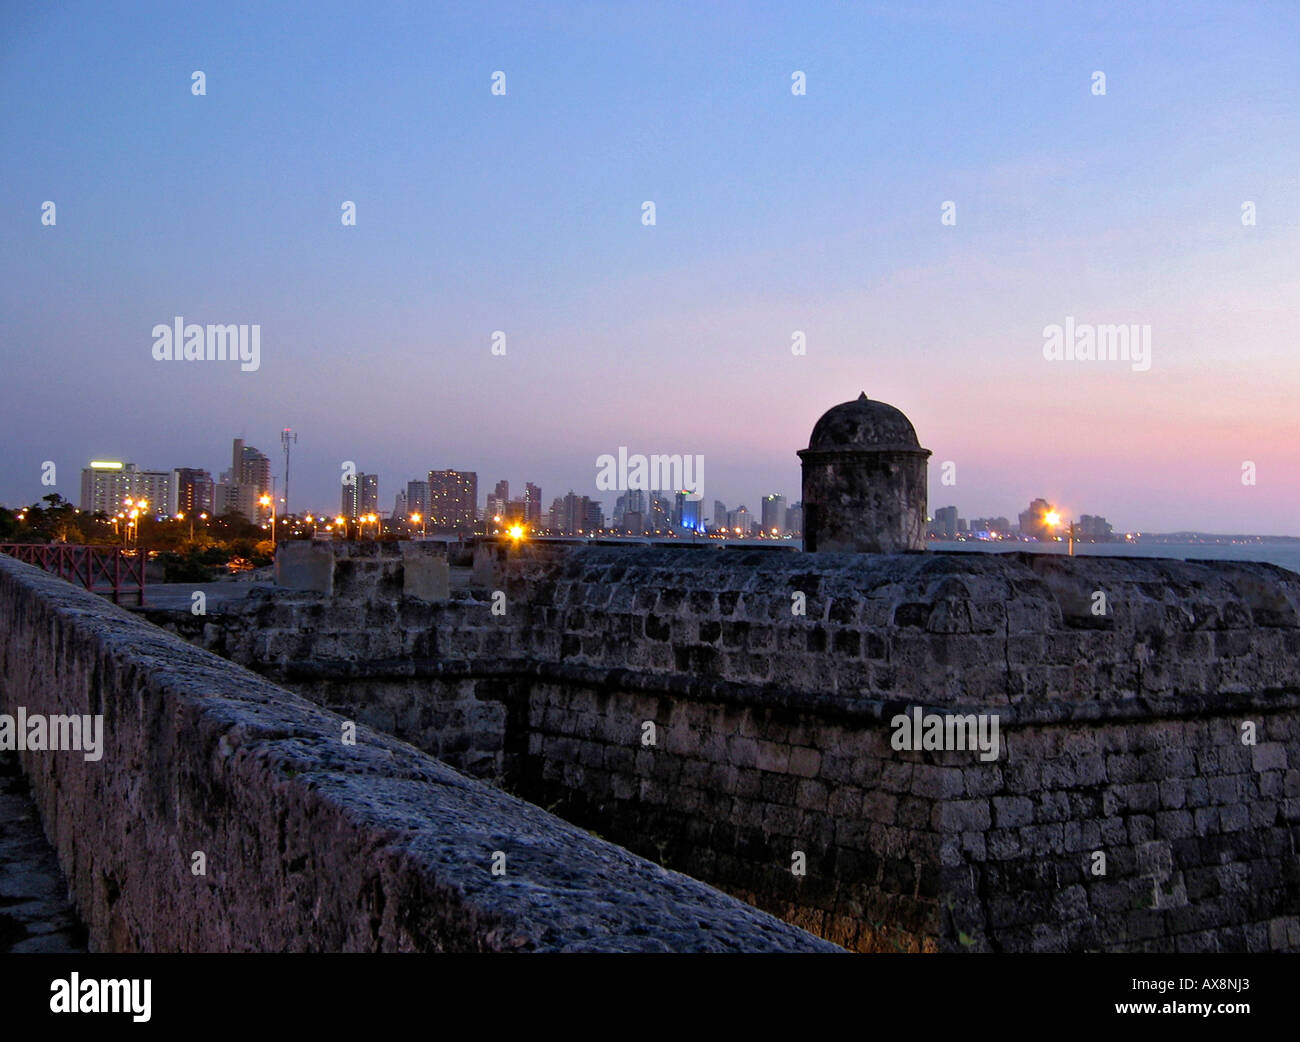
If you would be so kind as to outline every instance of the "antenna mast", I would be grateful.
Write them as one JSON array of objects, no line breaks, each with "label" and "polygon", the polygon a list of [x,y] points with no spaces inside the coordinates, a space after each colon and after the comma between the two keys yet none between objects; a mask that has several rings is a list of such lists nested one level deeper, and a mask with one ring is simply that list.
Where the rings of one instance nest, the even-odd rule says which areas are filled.
[{"label": "antenna mast", "polygon": [[289,502],[289,482],[291,445],[297,443],[298,435],[289,428],[282,429],[281,438],[285,462],[285,482],[284,513],[288,515],[290,511]]}]

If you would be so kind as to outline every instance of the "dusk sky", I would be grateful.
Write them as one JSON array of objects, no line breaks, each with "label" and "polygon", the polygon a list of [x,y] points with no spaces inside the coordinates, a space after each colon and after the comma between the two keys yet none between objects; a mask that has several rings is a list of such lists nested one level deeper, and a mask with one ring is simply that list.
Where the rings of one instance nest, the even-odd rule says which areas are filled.
[{"label": "dusk sky", "polygon": [[[380,507],[432,467],[477,470],[481,497],[498,479],[541,484],[544,504],[570,490],[595,495],[596,457],[619,450],[704,455],[704,498],[757,509],[763,493],[799,498],[798,450],[825,409],[864,392],[903,409],[930,450],[930,509],[954,503],[965,517],[1015,514],[1037,495],[1126,529],[1300,534],[1300,10],[1296,4],[909,5],[311,4],[5,5],[0,16],[0,358],[4,378],[0,504],[24,505],[53,490],[76,501],[81,468],[92,459],[123,459],[148,469],[228,467],[231,438],[241,435],[281,465],[279,429],[298,430],[290,508],[337,510],[341,461],[380,475]],[[152,328],[179,316],[188,322],[261,324],[261,366],[154,360]],[[1150,326],[1151,366],[1044,358],[1044,327],[1073,322]],[[57,462],[58,485],[41,486],[43,461]],[[490,353],[493,330],[506,331],[506,356]],[[343,201],[356,202],[356,227],[341,224]],[[956,463],[956,486],[939,484],[945,460]],[[206,96],[191,94],[193,71],[206,74]],[[807,355],[791,354],[794,331],[806,333]],[[642,202],[655,202],[656,225],[642,225]],[[806,74],[806,96],[791,94],[793,72]],[[57,204],[57,224],[41,223],[45,200]],[[1256,464],[1257,485],[1242,484],[1243,462]],[[506,73],[506,96],[491,93],[495,71]]]}]

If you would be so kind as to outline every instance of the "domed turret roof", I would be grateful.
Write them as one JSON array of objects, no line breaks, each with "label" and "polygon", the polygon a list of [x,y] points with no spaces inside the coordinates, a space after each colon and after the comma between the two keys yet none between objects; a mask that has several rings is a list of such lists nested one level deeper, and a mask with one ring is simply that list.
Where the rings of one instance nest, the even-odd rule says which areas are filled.
[{"label": "domed turret roof", "polygon": [[814,426],[809,443],[809,450],[862,450],[893,451],[903,450],[922,451],[912,424],[900,410],[883,402],[869,400],[863,392],[856,400],[837,405],[825,413]]}]

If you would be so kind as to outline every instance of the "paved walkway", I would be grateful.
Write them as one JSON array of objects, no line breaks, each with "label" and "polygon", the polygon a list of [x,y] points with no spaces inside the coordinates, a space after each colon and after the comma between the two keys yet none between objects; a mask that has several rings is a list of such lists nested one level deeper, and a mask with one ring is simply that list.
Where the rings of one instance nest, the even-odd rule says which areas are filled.
[{"label": "paved walkway", "polygon": [[3,750],[0,754],[0,952],[44,952],[73,953],[86,951],[86,932],[67,898],[67,887],[53,850],[45,837],[27,782],[20,770],[17,753]]}]

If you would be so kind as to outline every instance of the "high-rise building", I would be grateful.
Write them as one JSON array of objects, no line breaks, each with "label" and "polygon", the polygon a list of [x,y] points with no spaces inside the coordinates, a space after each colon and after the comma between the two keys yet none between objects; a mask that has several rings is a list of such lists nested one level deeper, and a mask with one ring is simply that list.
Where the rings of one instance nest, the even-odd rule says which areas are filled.
[{"label": "high-rise building", "polygon": [[565,500],[561,498],[555,498],[548,513],[547,528],[553,534],[563,534],[565,525]]},{"label": "high-rise building", "polygon": [[682,503],[681,527],[682,531],[697,532],[702,532],[704,529],[702,513],[702,499],[696,496],[688,496]]},{"label": "high-rise building", "polygon": [[360,514],[365,515],[379,513],[379,503],[378,476],[374,474],[358,473],[357,478]]},{"label": "high-rise building", "polygon": [[525,512],[525,520],[528,525],[535,527],[540,527],[542,522],[542,491],[540,487],[532,483],[526,483],[524,496]]},{"label": "high-rise building", "polygon": [[579,497],[572,490],[564,497],[561,530],[561,534],[568,535],[578,534],[583,525],[583,501],[585,497]]},{"label": "high-rise building", "polygon": [[631,490],[623,493],[617,497],[612,516],[612,523],[615,528],[625,528],[625,515],[629,512],[635,512],[644,516],[648,509],[647,493],[643,490]]},{"label": "high-rise building", "polygon": [[1082,514],[1076,529],[1076,537],[1086,541],[1099,542],[1106,542],[1111,541],[1113,534],[1113,526],[1102,516]]},{"label": "high-rise building", "polygon": [[509,485],[505,479],[497,482],[493,491],[486,496],[484,516],[489,521],[494,521],[498,516],[504,524],[508,512],[509,494]]},{"label": "high-rise building", "polygon": [[84,512],[113,515],[125,509],[125,499],[130,498],[135,502],[146,500],[149,515],[174,515],[177,510],[177,495],[174,471],[140,471],[134,464],[115,461],[92,461],[89,467],[82,469],[80,509]]},{"label": "high-rise building", "polygon": [[360,514],[360,491],[359,475],[353,475],[351,479],[342,484],[340,515],[349,520],[355,520]]},{"label": "high-rise building", "polygon": [[599,500],[583,497],[582,506],[582,530],[587,534],[592,534],[604,528],[603,507]]},{"label": "high-rise building", "polygon": [[727,525],[730,530],[729,534],[736,537],[749,537],[752,516],[746,507],[742,505],[735,510],[731,511],[727,514]]},{"label": "high-rise building", "polygon": [[190,517],[204,513],[213,514],[214,506],[214,481],[208,471],[195,468],[179,468],[174,471],[174,482],[177,498],[176,511]]},{"label": "high-rise building", "polygon": [[1045,499],[1037,498],[1032,501],[1027,510],[1019,514],[1019,527],[1022,534],[1039,540],[1046,540],[1052,537],[1054,533],[1046,520],[1046,515],[1054,509]]},{"label": "high-rise building", "polygon": [[1013,527],[1006,517],[972,518],[969,523],[969,531],[978,537],[990,536],[994,535],[1005,537],[1012,535],[1014,531]]},{"label": "high-rise building", "polygon": [[263,522],[271,517],[271,508],[262,506],[259,501],[263,495],[274,495],[270,459],[254,447],[245,445],[243,439],[235,439],[233,444],[232,461],[233,482],[240,487],[239,498],[241,505],[241,513],[255,522]]},{"label": "high-rise building", "polygon": [[648,521],[648,527],[651,533],[655,534],[667,532],[671,525],[672,507],[670,501],[665,497],[653,492],[650,497],[650,507]]},{"label": "high-rise building", "polygon": [[260,497],[274,495],[269,458],[255,448],[245,445],[243,439],[233,439],[231,468],[221,473],[214,494],[213,510],[218,515],[237,512],[252,522],[260,523],[270,519],[272,510],[270,506],[261,506]]},{"label": "high-rise building", "polygon": [[177,511],[174,472],[170,471],[137,471],[135,477],[136,499],[146,501],[149,505],[148,514],[172,516]]},{"label": "high-rise building", "polygon": [[408,481],[406,493],[406,508],[409,513],[419,513],[422,517],[428,514],[429,496],[429,485],[427,481]]},{"label": "high-rise building", "polygon": [[395,522],[406,522],[409,518],[407,491],[399,490],[396,494],[393,513],[392,517]]},{"label": "high-rise building", "polygon": [[797,502],[787,508],[786,517],[786,529],[789,534],[795,537],[801,537],[803,533],[803,511],[802,502]]},{"label": "high-rise building", "polygon": [[938,539],[950,541],[956,538],[958,527],[958,511],[955,505],[937,509],[934,513],[930,528],[930,532]]},{"label": "high-rise building", "polygon": [[761,523],[763,534],[769,537],[782,536],[786,533],[787,521],[787,509],[785,496],[777,494],[767,495],[762,501],[761,510]]},{"label": "high-rise building", "polygon": [[477,473],[449,470],[429,471],[428,477],[429,493],[429,528],[434,529],[471,531],[477,519]]},{"label": "high-rise building", "polygon": [[713,506],[713,512],[712,521],[715,529],[725,529],[727,526],[727,520],[728,512],[724,503],[719,500],[715,500]]}]

